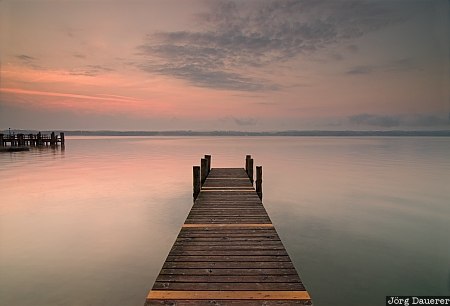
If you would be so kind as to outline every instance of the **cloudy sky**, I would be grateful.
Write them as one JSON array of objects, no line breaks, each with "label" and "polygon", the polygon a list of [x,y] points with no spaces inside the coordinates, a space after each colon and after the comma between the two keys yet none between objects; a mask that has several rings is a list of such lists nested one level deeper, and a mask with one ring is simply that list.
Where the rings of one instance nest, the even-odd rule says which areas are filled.
[{"label": "cloudy sky", "polygon": [[128,1],[110,0],[0,0],[0,128],[115,130],[239,130],[258,131],[318,129],[329,130],[358,129],[450,129],[450,1],[410,0],[371,1],[357,0],[295,1],[287,0],[261,1],[169,0]]}]

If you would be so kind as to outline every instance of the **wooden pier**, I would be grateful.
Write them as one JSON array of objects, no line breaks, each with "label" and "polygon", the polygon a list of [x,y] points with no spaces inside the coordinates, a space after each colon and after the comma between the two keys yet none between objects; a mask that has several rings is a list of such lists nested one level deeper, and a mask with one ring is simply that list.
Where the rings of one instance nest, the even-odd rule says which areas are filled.
[{"label": "wooden pier", "polygon": [[63,146],[65,143],[65,137],[63,132],[58,135],[53,132],[50,135],[42,134],[40,132],[36,134],[0,134],[0,147],[4,147],[8,146],[12,147],[37,146],[55,146],[59,144],[59,143]]},{"label": "wooden pier", "polygon": [[193,188],[194,204],[163,266],[161,271],[147,297],[145,306],[156,305],[312,305],[312,301],[290,259],[262,203],[262,167],[257,167],[256,185],[258,190],[253,189],[253,160],[249,154],[246,158],[246,168],[211,168],[211,157],[207,155],[202,160],[201,167],[193,166]]}]

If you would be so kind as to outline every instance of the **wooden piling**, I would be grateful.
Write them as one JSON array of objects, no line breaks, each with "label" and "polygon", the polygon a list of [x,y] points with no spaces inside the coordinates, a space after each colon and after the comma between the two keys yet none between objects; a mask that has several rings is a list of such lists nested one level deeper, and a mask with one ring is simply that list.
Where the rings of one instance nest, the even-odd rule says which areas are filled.
[{"label": "wooden piling", "polygon": [[251,155],[246,155],[245,168],[245,170],[248,176],[249,162],[250,158],[251,160]]},{"label": "wooden piling", "polygon": [[211,168],[211,155],[205,155],[205,159],[207,160],[207,176],[210,172]]},{"label": "wooden piling", "polygon": [[252,184],[253,184],[254,180],[253,175],[254,168],[253,167],[254,162],[253,158],[250,158],[248,161],[248,176]]},{"label": "wooden piling", "polygon": [[54,146],[56,143],[56,137],[54,132],[51,133],[50,145]]},{"label": "wooden piling", "polygon": [[65,136],[64,132],[61,132],[60,135],[60,139],[61,145],[64,145],[65,143]]},{"label": "wooden piling", "polygon": [[262,192],[262,166],[256,166],[256,192],[258,195],[261,200],[263,195]]},{"label": "wooden piling", "polygon": [[204,158],[202,158],[201,161],[201,185],[202,183],[202,186],[205,181],[208,174],[207,173],[207,160]]},{"label": "wooden piling", "polygon": [[24,136],[23,134],[18,134],[17,137],[17,142],[18,146],[23,146],[25,145]]},{"label": "wooden piling", "polygon": [[201,181],[200,170],[200,166],[193,166],[193,196],[194,200],[196,199],[200,192],[201,188]]},{"label": "wooden piling", "polygon": [[42,146],[43,145],[41,132],[38,132],[37,137],[37,144],[38,146]]},{"label": "wooden piling", "polygon": [[0,147],[4,146],[4,136],[3,138],[4,135],[0,133]]},{"label": "wooden piling", "polygon": [[28,134],[28,143],[30,146],[34,146],[36,145],[34,139],[34,135],[32,134]]}]

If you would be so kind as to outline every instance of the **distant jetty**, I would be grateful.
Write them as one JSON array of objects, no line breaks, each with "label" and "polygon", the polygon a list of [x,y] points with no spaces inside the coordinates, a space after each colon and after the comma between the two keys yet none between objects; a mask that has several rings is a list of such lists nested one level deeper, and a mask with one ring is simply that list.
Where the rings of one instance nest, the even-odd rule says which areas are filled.
[{"label": "distant jetty", "polygon": [[27,151],[31,147],[54,146],[61,144],[61,146],[65,146],[65,136],[62,132],[58,135],[53,132],[49,135],[45,134],[41,134],[40,132],[36,134],[25,134],[21,133],[17,134],[0,134],[0,151],[5,152]]}]

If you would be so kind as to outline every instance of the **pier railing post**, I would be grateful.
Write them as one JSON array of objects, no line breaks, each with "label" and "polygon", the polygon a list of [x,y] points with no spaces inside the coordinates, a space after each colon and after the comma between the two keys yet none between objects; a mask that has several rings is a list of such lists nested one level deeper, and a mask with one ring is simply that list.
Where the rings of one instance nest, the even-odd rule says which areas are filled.
[{"label": "pier railing post", "polygon": [[42,136],[41,132],[38,132],[37,137],[37,146],[41,146],[43,145]]},{"label": "pier railing post", "polygon": [[253,166],[254,162],[253,158],[250,158],[248,161],[248,176],[252,184],[253,184],[254,181],[253,176]]},{"label": "pier railing post", "polygon": [[248,173],[249,165],[249,159],[251,159],[251,155],[246,155],[245,168],[245,170],[248,176],[249,171]]},{"label": "pier railing post", "polygon": [[205,159],[207,160],[207,174],[205,175],[209,175],[211,168],[211,155],[205,155]]},{"label": "pier railing post", "polygon": [[262,166],[256,166],[256,192],[261,200],[262,200]]},{"label": "pier railing post", "polygon": [[18,142],[18,146],[22,146],[26,145],[24,143],[24,135],[22,134],[18,134],[17,137],[18,141],[16,142]]},{"label": "pier railing post", "polygon": [[51,135],[50,143],[52,146],[56,145],[56,136],[54,132],[52,132]]},{"label": "pier railing post", "polygon": [[202,183],[202,186],[205,181],[208,174],[207,173],[207,159],[203,158],[201,160],[201,185]]},{"label": "pier railing post", "polygon": [[195,200],[200,192],[201,186],[200,167],[201,166],[193,166],[193,196],[194,200]]}]

